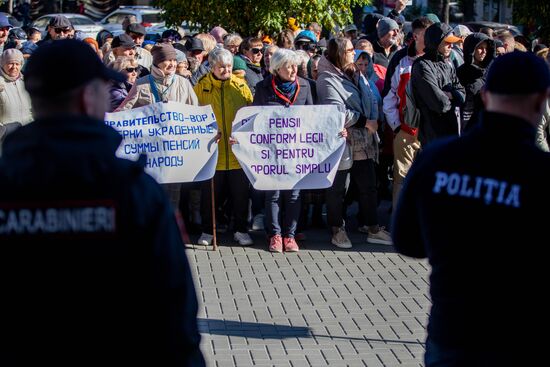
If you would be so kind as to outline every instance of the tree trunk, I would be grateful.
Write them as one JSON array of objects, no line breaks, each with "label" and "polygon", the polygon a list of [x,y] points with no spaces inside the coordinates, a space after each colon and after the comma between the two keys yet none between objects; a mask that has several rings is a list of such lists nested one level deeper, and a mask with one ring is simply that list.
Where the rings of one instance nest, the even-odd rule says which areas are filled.
[{"label": "tree trunk", "polygon": [[444,23],[445,23],[449,24],[450,16],[450,0],[443,0],[443,11]]}]

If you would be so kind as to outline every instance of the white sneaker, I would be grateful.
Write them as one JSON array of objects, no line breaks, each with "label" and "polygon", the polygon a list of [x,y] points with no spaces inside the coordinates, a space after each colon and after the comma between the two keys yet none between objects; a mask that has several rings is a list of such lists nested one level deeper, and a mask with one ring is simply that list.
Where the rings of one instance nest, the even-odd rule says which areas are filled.
[{"label": "white sneaker", "polygon": [[234,236],[234,240],[238,242],[241,246],[244,246],[253,245],[253,241],[249,234],[247,233],[235,232]]},{"label": "white sneaker", "polygon": [[252,230],[264,230],[264,214],[256,214],[258,215],[254,216],[252,223]]},{"label": "white sneaker", "polygon": [[390,233],[383,228],[385,227],[380,227],[379,231],[375,233],[369,232],[367,236],[367,243],[376,244],[389,245],[393,245]]},{"label": "white sneaker", "polygon": [[208,246],[212,244],[213,239],[213,235],[205,233],[202,233],[199,239],[198,240],[198,245]]},{"label": "white sneaker", "polygon": [[346,232],[344,229],[340,228],[332,237],[331,239],[331,243],[339,248],[346,249],[352,248],[352,244],[348,237]]}]

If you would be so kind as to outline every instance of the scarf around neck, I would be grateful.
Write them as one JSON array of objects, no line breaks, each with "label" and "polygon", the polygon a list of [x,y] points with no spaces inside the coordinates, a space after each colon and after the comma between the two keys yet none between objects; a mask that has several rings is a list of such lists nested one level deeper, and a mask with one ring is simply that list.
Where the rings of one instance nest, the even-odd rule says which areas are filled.
[{"label": "scarf around neck", "polygon": [[297,76],[294,81],[285,81],[281,80],[277,75],[273,77],[274,82],[274,86],[275,92],[278,96],[278,92],[285,97],[288,101],[293,103],[295,99],[298,86],[298,81]]}]

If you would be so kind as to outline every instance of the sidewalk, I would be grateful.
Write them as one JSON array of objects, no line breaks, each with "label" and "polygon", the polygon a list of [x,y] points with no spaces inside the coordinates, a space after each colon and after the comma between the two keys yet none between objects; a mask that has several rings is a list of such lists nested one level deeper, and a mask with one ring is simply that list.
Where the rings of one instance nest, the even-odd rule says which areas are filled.
[{"label": "sidewalk", "polygon": [[211,247],[196,246],[187,251],[194,274],[199,302],[199,328],[203,336],[202,349],[209,366],[422,366],[426,320],[430,305],[427,286],[428,262],[408,259],[396,254],[391,246],[366,245],[366,236],[355,231],[348,232],[355,246],[350,250],[340,250],[330,244],[328,234],[323,230],[306,231],[308,237],[297,254],[273,254],[268,252],[264,233],[251,233],[256,246],[244,248],[235,245],[229,235],[221,235],[219,252],[211,251]]}]

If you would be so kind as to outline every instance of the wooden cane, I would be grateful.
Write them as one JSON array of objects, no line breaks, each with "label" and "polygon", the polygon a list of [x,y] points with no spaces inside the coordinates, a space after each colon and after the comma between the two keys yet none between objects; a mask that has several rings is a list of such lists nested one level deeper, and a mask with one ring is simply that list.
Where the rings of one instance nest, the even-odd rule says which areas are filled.
[{"label": "wooden cane", "polygon": [[212,216],[212,222],[213,238],[212,242],[214,251],[217,251],[217,244],[216,223],[216,212],[215,208],[216,208],[215,204],[214,183],[214,177],[212,177],[211,182],[211,200],[212,206],[211,204]]}]

